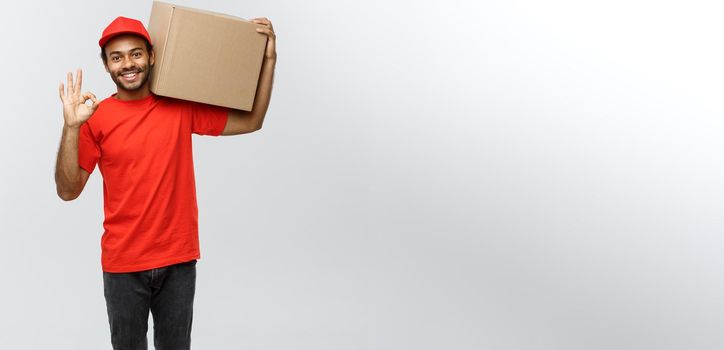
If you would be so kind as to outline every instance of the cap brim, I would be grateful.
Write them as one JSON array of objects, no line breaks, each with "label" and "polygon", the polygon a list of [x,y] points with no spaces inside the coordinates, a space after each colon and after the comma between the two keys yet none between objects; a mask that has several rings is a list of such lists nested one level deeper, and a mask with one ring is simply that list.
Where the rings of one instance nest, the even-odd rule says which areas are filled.
[{"label": "cap brim", "polygon": [[137,36],[142,38],[150,43],[150,39],[139,33],[134,31],[122,31],[113,33],[103,36],[99,41],[99,46],[102,48],[111,40],[116,37],[121,35],[128,34]]}]

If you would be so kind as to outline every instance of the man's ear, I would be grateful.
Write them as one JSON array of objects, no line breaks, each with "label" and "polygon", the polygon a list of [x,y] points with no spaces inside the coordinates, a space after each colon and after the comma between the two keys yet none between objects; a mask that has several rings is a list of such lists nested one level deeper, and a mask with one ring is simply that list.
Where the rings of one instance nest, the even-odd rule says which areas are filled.
[{"label": "man's ear", "polygon": [[149,65],[152,66],[155,64],[155,54],[153,48],[150,53]]}]

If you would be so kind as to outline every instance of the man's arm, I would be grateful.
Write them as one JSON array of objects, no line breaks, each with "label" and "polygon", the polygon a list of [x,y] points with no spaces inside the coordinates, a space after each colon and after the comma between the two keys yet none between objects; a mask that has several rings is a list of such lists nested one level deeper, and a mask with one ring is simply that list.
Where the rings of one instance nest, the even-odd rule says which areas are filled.
[{"label": "man's arm", "polygon": [[[57,157],[55,173],[56,188],[58,196],[65,201],[73,200],[81,194],[90,174],[79,166],[78,153],[78,147],[81,125],[87,121],[96,110],[99,103],[95,96],[89,92],[81,94],[82,78],[82,71],[78,69],[75,82],[71,73],[67,73],[67,91],[61,82],[59,92],[63,105],[64,123],[60,146]],[[85,105],[86,100],[92,100],[92,105]]]},{"label": "man's arm", "polygon": [[77,198],[80,194],[85,186],[90,174],[79,166],[78,157],[78,143],[80,128],[64,126],[60,146],[57,157],[55,176],[56,186],[58,196],[65,201],[69,201]]},{"label": "man's arm", "polygon": [[227,123],[221,135],[237,135],[252,132],[261,129],[270,101],[273,84],[274,73],[276,61],[275,39],[276,37],[271,22],[265,18],[254,18],[253,22],[261,25],[256,31],[268,36],[264,59],[262,66],[254,102],[251,112],[229,109]]}]

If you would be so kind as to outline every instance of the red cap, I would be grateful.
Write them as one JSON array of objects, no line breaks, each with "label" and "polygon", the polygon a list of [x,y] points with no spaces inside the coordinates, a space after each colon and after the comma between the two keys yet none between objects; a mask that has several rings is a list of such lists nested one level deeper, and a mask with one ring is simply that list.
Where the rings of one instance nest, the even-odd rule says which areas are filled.
[{"label": "red cap", "polygon": [[99,45],[101,48],[110,40],[118,35],[127,34],[134,34],[142,37],[151,43],[150,37],[145,27],[140,21],[124,17],[118,17],[105,28],[99,41]]}]

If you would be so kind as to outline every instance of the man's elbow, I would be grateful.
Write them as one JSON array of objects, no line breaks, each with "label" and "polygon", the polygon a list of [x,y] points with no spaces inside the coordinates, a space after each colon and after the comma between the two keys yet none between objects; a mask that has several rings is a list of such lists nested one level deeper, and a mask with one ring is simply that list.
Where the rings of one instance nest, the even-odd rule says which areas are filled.
[{"label": "man's elbow", "polygon": [[257,131],[261,129],[263,125],[259,124],[258,125],[248,126],[236,133],[234,134],[236,135],[240,135],[252,133]]},{"label": "man's elbow", "polygon": [[74,200],[78,198],[80,194],[80,192],[76,192],[64,191],[59,190],[58,189],[57,194],[63,201],[70,201]]}]

